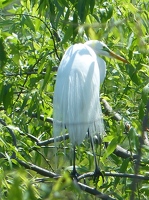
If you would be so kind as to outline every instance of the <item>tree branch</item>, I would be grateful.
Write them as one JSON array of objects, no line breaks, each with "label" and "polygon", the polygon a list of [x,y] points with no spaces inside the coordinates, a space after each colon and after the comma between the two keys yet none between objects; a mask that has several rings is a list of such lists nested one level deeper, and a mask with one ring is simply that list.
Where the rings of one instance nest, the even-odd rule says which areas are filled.
[{"label": "tree branch", "polygon": [[[16,159],[20,165],[26,167],[24,168],[32,170],[43,176],[56,179],[60,178],[61,176],[55,173],[54,173],[42,168],[30,163],[29,164],[25,162],[18,159]],[[114,199],[106,194],[104,194],[100,192],[96,189],[88,186],[88,185],[80,183],[82,182],[77,182],[75,178],[74,181],[73,179],[74,183],[78,185],[81,189],[82,190],[86,192],[95,196],[97,197],[95,198],[99,198],[103,200],[114,200]],[[105,172],[104,175],[105,176],[119,177],[122,178],[122,177],[127,178],[143,180],[149,180],[149,177],[147,176],[139,175],[129,174],[121,173],[117,173]],[[79,180],[89,177],[93,177],[94,176],[94,172],[88,172],[90,173],[86,173],[79,176],[78,179]]]},{"label": "tree branch", "polygon": [[[113,153],[119,157],[124,158],[124,159],[129,158],[133,160],[137,159],[137,154],[135,154],[125,149],[118,145],[117,146]],[[54,143],[54,138],[51,138],[47,140],[41,141],[37,138],[34,136],[30,134],[22,134],[28,136],[30,138],[34,141],[35,141],[38,146],[42,146],[52,144]],[[55,138],[56,142],[61,142],[61,141],[69,139],[69,134],[68,133],[61,136],[59,136]],[[107,143],[106,146],[108,145]]]},{"label": "tree branch", "polygon": [[104,194],[100,192],[96,189],[94,188],[92,188],[86,185],[79,182],[77,182],[77,183],[81,189],[82,190],[93,195],[97,198],[99,198],[103,200],[114,200],[116,199],[111,197],[106,194]]},{"label": "tree branch", "polygon": [[133,160],[137,159],[138,155],[131,152],[125,149],[118,145],[117,146],[113,153],[119,157],[126,159],[127,158],[131,158]]},{"label": "tree branch", "polygon": [[[106,110],[108,115],[112,116],[114,120],[115,119],[116,121],[120,121],[123,120],[123,117],[118,113],[114,111],[113,110],[111,106],[109,104],[105,99],[101,99],[102,104],[103,102],[104,107]],[[128,121],[124,120],[124,123],[126,131],[129,131],[130,127],[130,125]]]},{"label": "tree branch", "polygon": [[[112,177],[127,178],[133,179],[144,180],[149,180],[149,176],[138,175],[132,174],[122,173],[118,173],[104,172],[104,176],[107,177]],[[79,180],[87,178],[92,177],[94,176],[94,172],[87,172],[89,173],[85,173],[79,176],[78,179]]]},{"label": "tree branch", "polygon": [[34,15],[26,14],[1,14],[1,16],[5,17],[9,16],[7,17],[12,16],[27,16],[38,19],[39,20],[43,23],[50,33],[51,35],[51,37],[53,41],[54,50],[56,55],[59,61],[60,59],[57,51],[56,44],[54,37],[54,35],[50,29],[47,23],[39,17]]},{"label": "tree branch", "polygon": [[[41,175],[51,178],[57,179],[61,177],[61,176],[55,173],[54,173],[42,168],[30,163],[29,164],[21,160],[17,159],[16,159],[20,165],[26,167],[24,168],[32,170],[34,171]],[[77,184],[80,188],[80,189],[97,197],[103,200],[114,200],[113,198],[107,195],[100,192],[94,188],[92,188],[86,185],[79,182],[78,183],[75,179],[73,180],[75,184]]]},{"label": "tree branch", "polygon": [[[27,163],[15,157],[17,156],[16,155],[10,158],[14,158],[19,164],[27,169],[33,170],[34,171],[43,176],[56,179],[60,178],[61,176],[55,173],[40,167],[31,163]],[[75,182],[77,181],[74,179],[74,183],[78,185],[80,188],[82,190],[95,196],[97,197],[95,198],[99,198],[103,200],[114,200],[114,199],[106,194],[104,194],[100,192],[96,189],[88,186],[79,182]],[[105,176],[121,177],[130,178],[132,179],[149,180],[149,177],[144,176],[135,174],[136,175],[131,174],[117,173],[113,173],[105,172],[104,175]],[[6,124],[2,119],[0,119],[0,123],[6,127],[11,135],[13,139],[13,143],[17,148],[17,145],[16,138],[14,133]],[[94,172],[88,172],[90,173],[86,173],[78,177],[78,181],[79,180],[89,177],[93,177],[94,176]],[[30,138],[32,138],[35,142],[42,144],[41,145],[50,143],[48,139],[46,142],[44,141],[41,143],[38,139],[33,136],[29,134],[28,134]],[[64,139],[64,136],[60,136],[58,137],[59,141],[60,141]],[[54,138],[49,139],[51,140],[50,142],[54,142]],[[66,138],[70,136],[67,133],[65,136]],[[125,153],[126,155],[126,152]]]},{"label": "tree branch", "polygon": [[31,163],[27,163],[21,160],[16,158],[16,159],[19,164],[27,169],[33,170],[34,171],[41,175],[46,176],[50,178],[56,178],[56,179],[60,177],[59,175],[55,173],[40,167]]}]

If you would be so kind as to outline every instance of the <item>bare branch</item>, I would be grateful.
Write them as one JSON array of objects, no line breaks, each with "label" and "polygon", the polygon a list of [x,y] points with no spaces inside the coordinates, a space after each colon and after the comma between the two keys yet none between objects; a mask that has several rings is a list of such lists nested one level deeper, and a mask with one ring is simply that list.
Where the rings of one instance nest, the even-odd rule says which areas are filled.
[{"label": "bare branch", "polygon": [[[27,163],[15,157],[15,158],[20,165],[26,167],[24,168],[32,170],[43,176],[56,179],[60,178],[61,176],[55,173],[48,170],[42,168],[31,163]],[[114,200],[114,199],[106,194],[104,194],[100,192],[96,189],[88,186],[79,182],[77,182],[74,178],[74,183],[78,185],[80,188],[82,190],[86,192],[95,196],[100,199],[105,200]],[[140,175],[127,174],[121,173],[112,173],[106,172],[105,171],[104,176],[108,176],[121,177],[129,178],[144,180],[149,180],[149,177],[144,176]],[[27,135],[36,142],[41,145],[46,145],[50,143],[54,142],[54,138],[52,138],[48,140],[40,142],[38,139],[30,134]],[[0,123],[6,127],[10,133],[14,141],[15,146],[17,146],[16,139],[14,132],[10,129],[2,119],[0,119]],[[78,177],[78,181],[79,180],[89,177],[93,177],[94,175],[94,173],[93,172],[89,172]],[[59,141],[64,140],[64,136],[66,140],[69,136],[67,133],[66,135],[62,136],[60,136],[56,139]],[[124,151],[125,156],[127,156],[127,153]],[[43,116],[42,117],[43,119]]]},{"label": "bare branch", "polygon": [[[123,120],[123,117],[118,113],[114,111],[113,110],[111,106],[109,104],[105,99],[101,99],[102,102],[106,110],[108,115],[112,116],[114,120],[115,119],[116,121],[120,121]],[[124,123],[126,131],[129,131],[130,127],[130,125],[128,121],[124,120]]]},{"label": "bare branch", "polygon": [[104,175],[105,176],[119,177],[122,178],[123,177],[124,178],[128,178],[142,180],[149,180],[149,176],[138,175],[132,174],[118,173],[105,172]]},{"label": "bare branch", "polygon": [[[20,165],[26,167],[24,168],[32,170],[34,171],[41,175],[51,178],[57,179],[61,177],[61,176],[55,173],[54,173],[42,168],[30,163],[30,164],[27,163],[21,160],[17,159],[16,159]],[[94,188],[89,187],[89,186],[76,181],[76,179],[72,180],[74,181],[74,183],[80,187],[80,189],[95,196],[97,197],[95,198],[99,198],[103,200],[114,200],[113,198],[107,195],[100,192]]]},{"label": "bare branch", "polygon": [[122,120],[122,116],[118,113],[117,113],[114,111],[113,110],[111,106],[109,104],[105,99],[101,99],[102,102],[106,110],[109,115],[113,116],[113,118],[117,121],[121,121]]},{"label": "bare branch", "polygon": [[82,190],[93,195],[97,198],[99,198],[103,200],[115,200],[115,199],[111,197],[106,194],[104,194],[98,191],[97,189],[93,188],[90,187],[86,185],[79,182],[77,182],[77,183],[81,189]]},{"label": "bare branch", "polygon": [[[44,115],[40,115],[39,118],[39,119],[43,121],[48,122],[51,124],[53,124],[53,118],[48,117],[44,118],[46,117]],[[37,113],[31,113],[33,114],[29,115],[30,117],[34,118],[38,118],[38,117]],[[26,112],[27,114],[29,113],[27,112]]]},{"label": "bare branch", "polygon": [[[117,146],[113,153],[119,157],[124,158],[124,159],[129,158],[133,160],[137,159],[137,154],[135,154],[125,149],[118,145]],[[52,144],[54,143],[54,138],[51,138],[47,140],[41,141],[37,138],[34,136],[30,134],[23,134],[25,135],[32,139],[34,141],[35,141],[38,146],[42,146]],[[57,142],[61,142],[61,141],[69,139],[69,133],[66,133],[66,134],[56,137],[55,140]],[[108,145],[108,143],[106,143],[106,148]],[[48,120],[51,121],[51,118]]]},{"label": "bare branch", "polygon": [[[108,176],[112,177],[127,178],[133,179],[144,180],[149,180],[149,176],[138,175],[132,174],[122,173],[118,173],[104,172],[104,176],[106,177],[110,177]],[[79,180],[84,179],[89,177],[93,177],[94,176],[94,172],[87,172],[89,173],[85,173],[79,176],[78,179]]]},{"label": "bare branch", "polygon": [[51,172],[48,170],[42,168],[38,166],[31,163],[29,163],[29,164],[23,161],[16,158],[16,159],[20,165],[26,167],[24,168],[32,170],[40,174],[41,175],[46,176],[50,178],[56,178],[56,179],[60,177],[59,175],[53,172]]},{"label": "bare branch", "polygon": [[[42,168],[30,163],[29,164],[25,162],[18,159],[16,159],[20,165],[26,167],[24,168],[32,170],[34,171],[41,175],[45,176],[46,177],[57,179],[61,177],[61,176],[55,173],[54,173]],[[106,194],[104,194],[100,192],[96,189],[88,186],[89,185],[83,184],[81,183],[76,181],[76,179],[73,179],[74,183],[78,185],[81,189],[82,190],[95,196],[97,197],[95,198],[99,198],[103,200],[114,200],[114,199]],[[122,177],[126,178],[130,178],[136,180],[149,180],[149,177],[147,176],[139,175],[129,174],[121,173],[117,173],[105,172],[104,175],[105,176],[119,177],[122,178]],[[89,177],[93,177],[94,176],[94,172],[90,172],[79,176],[78,179],[79,180]],[[43,179],[39,181],[44,181],[45,179],[46,178],[41,178]],[[47,181],[47,178],[46,179]]]},{"label": "bare branch", "polygon": [[[53,143],[54,143],[54,138],[50,138],[50,139],[43,141],[38,141],[37,145],[41,146],[46,145]],[[67,132],[67,134],[60,136],[56,137],[55,140],[57,142],[58,142],[69,139],[69,135]]]},{"label": "bare branch", "polygon": [[134,160],[135,159],[137,159],[138,155],[126,150],[127,149],[122,148],[121,146],[117,145],[117,146],[113,153],[119,157],[126,159],[126,158],[130,158]]}]

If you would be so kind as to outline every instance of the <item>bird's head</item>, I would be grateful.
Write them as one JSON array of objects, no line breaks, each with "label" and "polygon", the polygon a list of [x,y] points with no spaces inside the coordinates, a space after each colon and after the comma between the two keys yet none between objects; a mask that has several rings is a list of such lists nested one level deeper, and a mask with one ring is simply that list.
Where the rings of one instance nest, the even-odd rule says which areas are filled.
[{"label": "bird's head", "polygon": [[92,48],[98,56],[104,56],[117,59],[123,62],[128,63],[128,61],[124,58],[118,55],[112,51],[107,47],[107,45],[100,41],[96,40],[91,40],[86,42],[85,43],[85,44]]}]

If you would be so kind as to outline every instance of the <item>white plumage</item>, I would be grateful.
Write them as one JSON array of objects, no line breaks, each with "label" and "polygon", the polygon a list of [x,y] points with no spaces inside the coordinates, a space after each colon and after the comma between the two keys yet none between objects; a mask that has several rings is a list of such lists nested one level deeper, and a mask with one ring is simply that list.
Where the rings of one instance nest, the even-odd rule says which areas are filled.
[{"label": "white plumage", "polygon": [[[96,54],[91,47],[85,44],[75,44],[70,47],[65,53],[63,57],[58,70],[55,89],[54,96],[54,132],[54,137],[55,137],[63,133],[66,127],[68,131],[71,143],[74,145],[79,144],[83,141],[88,130],[91,136],[97,133],[104,133],[104,128],[101,107],[100,103],[99,96],[100,83],[104,81],[105,75],[105,70],[106,66],[104,60],[97,58]],[[103,71],[100,71],[100,66],[102,67]]]}]

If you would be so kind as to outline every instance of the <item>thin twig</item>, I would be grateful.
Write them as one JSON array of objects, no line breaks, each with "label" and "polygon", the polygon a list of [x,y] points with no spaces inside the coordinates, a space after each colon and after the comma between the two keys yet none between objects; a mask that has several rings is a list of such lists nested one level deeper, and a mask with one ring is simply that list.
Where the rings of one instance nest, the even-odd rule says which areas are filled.
[{"label": "thin twig", "polygon": [[[18,96],[13,105],[14,106],[20,97],[21,94],[28,79],[29,75],[30,74],[27,74],[23,84],[21,87],[22,88],[19,94],[18,95]],[[35,66],[39,63],[42,58],[42,56],[38,58],[38,59],[31,68],[30,70],[33,70]]]},{"label": "thin twig", "polygon": [[22,166],[23,166],[27,169],[33,170],[34,171],[40,174],[41,175],[46,176],[50,178],[56,178],[56,179],[60,177],[59,175],[55,173],[40,167],[31,163],[27,163],[21,160],[16,158],[17,162]]},{"label": "thin twig", "polygon": [[54,50],[56,55],[58,59],[59,60],[60,60],[59,56],[57,52],[56,43],[54,37],[54,36],[47,23],[43,20],[37,16],[35,16],[28,14],[3,14],[5,15],[1,14],[1,16],[5,17],[10,16],[15,16],[13,17],[20,16],[26,16],[38,19],[39,20],[43,23],[50,33],[51,35],[52,41],[53,39]]},{"label": "thin twig", "polygon": [[[149,176],[138,175],[132,174],[122,173],[118,173],[104,172],[104,176],[107,177],[112,177],[127,178],[133,179],[144,180],[149,180]],[[87,172],[89,173],[85,173],[79,176],[78,179],[79,180],[86,178],[93,177],[94,176],[94,172]]]}]

